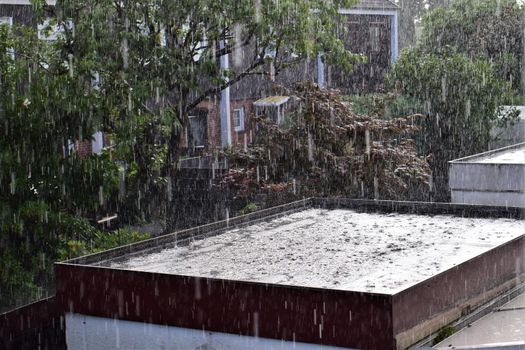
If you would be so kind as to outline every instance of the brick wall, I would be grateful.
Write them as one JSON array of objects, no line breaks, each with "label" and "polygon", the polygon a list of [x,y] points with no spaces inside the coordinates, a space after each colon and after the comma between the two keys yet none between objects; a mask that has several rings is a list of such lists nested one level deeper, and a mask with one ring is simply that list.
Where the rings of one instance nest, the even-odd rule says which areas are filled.
[{"label": "brick wall", "polygon": [[220,131],[220,99],[215,95],[210,97],[206,100],[200,103],[197,108],[208,109],[207,123],[208,149],[211,150],[216,148],[220,148],[221,144]]},{"label": "brick wall", "polygon": [[[243,148],[245,141],[248,146],[250,144],[253,137],[252,126],[252,119],[255,112],[254,106],[252,100],[238,100],[236,101],[231,101],[231,114],[232,136],[232,144]],[[239,132],[235,131],[233,117],[235,109],[239,109],[244,107],[244,130]]]},{"label": "brick wall", "polygon": [[[252,119],[254,112],[253,100],[232,100],[230,103],[230,117],[232,141],[232,145],[243,146],[245,137],[248,145],[250,142],[250,135]],[[211,150],[216,149],[221,147],[221,133],[220,110],[220,99],[216,96],[210,98],[207,100],[200,103],[197,107],[198,108],[208,109],[208,115],[207,124],[208,130],[208,149]],[[234,122],[233,120],[234,110],[244,107],[244,130],[239,132],[235,131]]]},{"label": "brick wall", "polygon": [[75,149],[78,154],[82,158],[86,157],[92,154],[92,141],[90,140],[87,140],[83,141],[79,141],[75,143]]}]

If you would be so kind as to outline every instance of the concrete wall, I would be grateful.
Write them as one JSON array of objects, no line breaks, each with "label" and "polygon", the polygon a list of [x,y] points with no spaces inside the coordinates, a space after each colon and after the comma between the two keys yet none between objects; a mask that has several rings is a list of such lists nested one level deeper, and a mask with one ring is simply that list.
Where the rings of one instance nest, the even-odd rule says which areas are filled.
[{"label": "concrete wall", "polygon": [[5,350],[28,350],[32,349],[49,350],[66,350],[63,311],[56,303],[56,299],[51,297],[19,308],[9,312],[0,315],[0,349]]},{"label": "concrete wall", "polygon": [[450,166],[449,183],[451,189],[452,203],[508,206],[525,207],[525,165],[519,164],[501,164],[479,163],[452,163]]},{"label": "concrete wall", "polygon": [[525,143],[519,143],[514,145],[474,155],[449,162],[449,185],[451,192],[451,202],[457,204],[470,204],[479,205],[525,207],[525,162],[521,153],[525,148]]},{"label": "concrete wall", "polygon": [[119,349],[139,349],[150,350],[161,349],[169,350],[247,350],[254,349],[274,350],[283,349],[306,350],[333,350],[342,348],[327,346],[253,337],[167,326],[97,317],[79,314],[67,313],[65,317],[66,321],[66,336],[68,350],[83,350],[96,349],[100,350]]},{"label": "concrete wall", "polygon": [[519,207],[525,207],[525,165],[520,164],[458,163],[452,163],[450,167],[449,183],[452,196],[452,203],[510,206]]}]

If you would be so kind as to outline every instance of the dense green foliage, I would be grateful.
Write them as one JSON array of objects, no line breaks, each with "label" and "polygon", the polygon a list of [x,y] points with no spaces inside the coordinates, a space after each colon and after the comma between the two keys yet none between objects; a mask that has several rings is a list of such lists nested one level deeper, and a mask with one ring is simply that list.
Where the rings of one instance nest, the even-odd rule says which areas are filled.
[{"label": "dense green foliage", "polygon": [[[91,140],[91,136],[101,125],[102,121],[96,110],[101,101],[99,91],[90,88],[90,82],[77,78],[73,64],[61,55],[58,45],[49,44],[37,39],[36,33],[31,28],[18,28],[16,33],[5,26],[0,26],[0,39],[0,141],[0,266],[0,308],[25,302],[44,293],[52,277],[52,265],[56,260],[116,245],[113,234],[99,232],[81,217],[93,219],[114,209],[118,192],[118,165],[106,154],[81,158],[69,150],[73,141]],[[123,243],[145,238],[136,234],[118,234]],[[70,244],[77,241],[82,249]]]},{"label": "dense green foliage", "polygon": [[416,100],[422,108],[421,112],[426,114],[418,141],[419,152],[429,156],[435,185],[436,200],[448,200],[448,161],[487,150],[491,129],[497,122],[502,122],[499,106],[504,102],[509,89],[507,84],[497,79],[490,64],[483,61],[472,61],[463,55],[439,55],[423,53],[417,50],[404,51],[390,74],[389,79],[399,92]]},{"label": "dense green foliage", "polygon": [[512,113],[501,115],[501,105],[519,102],[516,97],[522,93],[523,32],[523,7],[515,0],[455,0],[447,7],[440,6],[429,12],[423,19],[423,32],[420,42],[414,48],[403,51],[388,77],[391,88],[411,101],[412,107],[428,116],[423,122],[421,132],[417,139],[419,153],[429,157],[435,188],[435,200],[448,200],[448,161],[487,150],[491,129],[497,124],[501,125],[512,119]]},{"label": "dense green foliage", "polygon": [[[327,2],[320,0],[286,0],[282,1],[262,0],[255,3],[251,0],[189,1],[134,0],[116,1],[87,0],[82,2],[65,0],[58,2],[58,22],[65,26],[71,19],[75,25],[74,30],[65,30],[63,49],[72,55],[75,64],[87,67],[84,79],[88,79],[97,71],[99,92],[103,99],[104,128],[115,135],[117,156],[129,165],[128,183],[133,185],[133,191],[127,193],[126,203],[146,220],[155,215],[173,211],[166,197],[176,163],[182,153],[188,124],[188,113],[201,102],[217,94],[226,87],[250,75],[271,76],[309,56],[323,52],[328,61],[336,61],[343,67],[350,68],[355,56],[346,51],[336,35],[337,8],[353,6],[355,0],[339,0]],[[225,70],[220,68],[217,61],[226,54],[232,55],[232,68]],[[167,227],[172,225],[168,216]],[[162,209],[162,203],[169,204]]]},{"label": "dense green foliage", "polygon": [[400,7],[399,34],[399,39],[400,47],[403,48],[410,47],[416,44],[418,30],[421,24],[422,19],[428,12],[440,7],[444,8],[448,7],[453,0],[394,0]]},{"label": "dense green foliage", "polygon": [[524,36],[523,25],[525,19],[523,5],[516,0],[454,0],[449,8],[439,8],[428,13],[423,22],[424,26],[419,48],[425,53],[446,54],[463,54],[474,60],[487,60],[493,65],[494,72],[499,79],[510,82],[516,94],[523,93],[522,81],[523,61],[524,50],[523,45]]}]

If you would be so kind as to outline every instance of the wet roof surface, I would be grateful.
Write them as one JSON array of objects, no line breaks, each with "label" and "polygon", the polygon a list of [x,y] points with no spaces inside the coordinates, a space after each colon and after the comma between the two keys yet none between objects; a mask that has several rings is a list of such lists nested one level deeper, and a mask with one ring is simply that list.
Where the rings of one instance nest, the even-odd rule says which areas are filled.
[{"label": "wet roof surface", "polygon": [[525,164],[525,145],[523,148],[510,150],[505,152],[497,153],[491,156],[479,160],[478,162],[482,163],[499,164]]},{"label": "wet roof surface", "polygon": [[227,231],[223,234],[193,241],[188,245],[167,248],[159,252],[138,254],[123,259],[106,262],[102,266],[133,270],[288,285],[372,292],[390,294],[403,289],[476,256],[523,234],[523,221],[508,219],[485,219],[448,216],[429,216],[406,214],[395,214],[359,213],[349,210],[310,209],[277,219]]},{"label": "wet roof surface", "polygon": [[509,344],[519,342],[525,345],[525,292],[498,309],[475,322],[469,327],[462,329],[457,333],[435,346],[436,349],[455,349],[456,347],[477,346],[496,344]]},{"label": "wet roof surface", "polygon": [[492,151],[486,152],[471,156],[463,158],[458,159],[450,162],[452,164],[464,163],[493,164],[525,164],[525,143],[520,143],[515,145],[499,149]]}]

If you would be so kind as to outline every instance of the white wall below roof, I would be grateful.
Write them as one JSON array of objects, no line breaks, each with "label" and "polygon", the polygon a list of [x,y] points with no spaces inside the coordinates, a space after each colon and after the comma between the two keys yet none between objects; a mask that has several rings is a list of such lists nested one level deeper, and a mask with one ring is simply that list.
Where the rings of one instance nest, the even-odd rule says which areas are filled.
[{"label": "white wall below roof", "polygon": [[472,204],[502,206],[525,207],[525,166],[517,156],[516,165],[508,162],[495,163],[497,162],[487,162],[488,157],[497,160],[497,156],[504,156],[517,151],[520,145],[502,150],[486,153],[451,162],[450,161],[449,184],[451,191],[452,203],[461,204]]},{"label": "white wall below roof", "polygon": [[334,350],[343,348],[276,340],[197,330],[135,322],[89,316],[79,314],[67,313],[65,317],[66,321],[66,338],[68,350],[88,350],[93,349],[102,350],[117,349],[136,350],[140,349],[149,350],[161,349],[166,350],[278,350],[290,349],[299,350]]},{"label": "white wall below roof", "polygon": [[493,192],[471,191],[451,190],[451,203],[462,204],[485,205],[492,206],[519,207],[525,208],[525,193],[521,192]]}]

